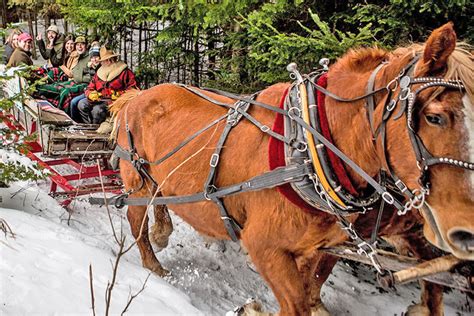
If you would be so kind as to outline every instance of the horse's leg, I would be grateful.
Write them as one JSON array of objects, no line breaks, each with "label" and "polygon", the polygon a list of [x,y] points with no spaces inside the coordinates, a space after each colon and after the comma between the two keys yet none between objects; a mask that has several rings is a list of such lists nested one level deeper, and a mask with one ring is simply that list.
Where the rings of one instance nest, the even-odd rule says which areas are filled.
[{"label": "horse's leg", "polygon": [[323,303],[321,299],[321,288],[329,276],[334,266],[338,262],[338,257],[327,254],[323,252],[317,251],[313,255],[298,259],[298,266],[304,281],[307,294],[309,298],[309,302],[312,316],[321,316],[330,315]]},{"label": "horse's leg", "polygon": [[167,247],[168,243],[169,237],[173,231],[172,221],[170,217],[168,209],[166,205],[158,205],[154,207],[154,213],[155,221],[152,227],[149,236],[150,240],[157,246],[159,251]]},{"label": "horse's leg", "polygon": [[130,225],[132,233],[137,243],[140,253],[142,261],[143,266],[148,269],[156,273],[160,276],[167,275],[168,271],[162,267],[160,263],[156,257],[151,246],[148,235],[148,223],[147,206],[129,206],[128,209],[127,215]]},{"label": "horse's leg", "polygon": [[[303,280],[299,271],[295,260],[292,254],[285,249],[278,248],[273,245],[271,247],[256,236],[249,237],[244,234],[242,236],[242,240],[250,256],[258,271],[266,281],[271,288],[280,306],[280,315],[311,315],[310,306],[308,302]],[[254,310],[243,315],[269,315],[269,314]]]},{"label": "horse's leg", "polygon": [[[443,286],[426,281],[420,279],[421,291],[421,300],[419,304],[409,306],[406,315],[413,316],[427,316],[429,315],[440,316],[444,315],[443,296]],[[393,236],[386,238],[397,250],[401,255],[411,255],[417,258],[426,259],[431,259],[436,257],[436,255],[433,251],[433,249],[422,236],[421,230],[417,230],[406,234]]]}]

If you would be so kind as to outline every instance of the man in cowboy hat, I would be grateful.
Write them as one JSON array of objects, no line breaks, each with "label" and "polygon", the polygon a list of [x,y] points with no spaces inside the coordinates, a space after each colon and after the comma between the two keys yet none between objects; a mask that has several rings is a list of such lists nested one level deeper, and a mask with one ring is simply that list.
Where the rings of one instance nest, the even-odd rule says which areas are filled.
[{"label": "man in cowboy hat", "polygon": [[47,45],[42,38],[42,34],[40,32],[36,38],[36,42],[40,52],[43,58],[48,61],[49,66],[58,67],[62,65],[63,63],[62,49],[64,41],[64,35],[60,34],[57,26],[53,24],[49,26],[47,30],[46,29]]},{"label": "man in cowboy hat", "polygon": [[[135,76],[124,62],[118,60],[118,55],[105,47],[101,47],[99,52],[100,56],[101,67],[97,71],[85,91],[86,98],[78,102],[77,108],[71,108],[71,116],[76,122],[100,124],[106,120],[108,113],[107,106],[126,90],[137,87]],[[110,126],[102,127],[97,132],[107,132]]]}]

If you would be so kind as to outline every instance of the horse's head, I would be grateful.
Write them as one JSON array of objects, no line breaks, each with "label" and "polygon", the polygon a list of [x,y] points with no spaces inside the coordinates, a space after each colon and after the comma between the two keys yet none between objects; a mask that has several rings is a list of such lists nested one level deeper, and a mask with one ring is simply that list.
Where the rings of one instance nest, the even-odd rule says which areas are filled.
[{"label": "horse's head", "polygon": [[399,77],[399,85],[396,90],[393,81],[394,95],[401,95],[393,116],[405,106],[405,119],[401,118],[395,121],[391,119],[387,124],[387,142],[386,151],[392,170],[408,187],[411,191],[426,192],[426,207],[420,209],[425,221],[424,234],[429,241],[438,247],[463,259],[474,260],[474,76],[474,59],[472,53],[456,41],[456,36],[452,24],[449,23],[433,31],[423,47],[411,48],[420,56],[412,68],[406,65],[415,55],[401,54],[393,59],[394,63],[403,61],[405,70],[413,72],[407,78]]}]

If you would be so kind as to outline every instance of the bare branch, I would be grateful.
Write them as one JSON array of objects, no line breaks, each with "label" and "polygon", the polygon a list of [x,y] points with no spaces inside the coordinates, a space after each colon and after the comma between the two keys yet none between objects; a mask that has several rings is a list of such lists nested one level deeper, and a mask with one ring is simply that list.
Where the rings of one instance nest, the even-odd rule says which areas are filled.
[{"label": "bare branch", "polygon": [[146,278],[143,284],[142,285],[141,289],[135,294],[130,296],[128,301],[124,309],[121,314],[122,315],[124,315],[130,305],[135,298],[144,291],[146,285],[149,278],[151,274],[152,273],[149,273]]},{"label": "bare branch", "polygon": [[123,250],[125,245],[126,238],[124,235],[120,241],[120,246],[119,251],[116,258],[113,269],[112,281],[108,284],[106,291],[106,308],[105,315],[108,316],[110,307],[112,293],[116,280],[119,264],[120,261],[122,257],[125,253]]},{"label": "bare branch", "polygon": [[99,173],[99,177],[103,194],[104,195],[105,205],[107,212],[110,224],[112,228],[113,235],[116,242],[116,243],[120,245],[120,242],[116,234],[115,227],[114,227],[111,215],[109,206],[107,202],[104,185],[103,178],[100,165],[100,161],[101,160],[97,159],[97,168]]},{"label": "bare branch", "polygon": [[4,219],[0,218],[0,230],[4,232],[5,237],[11,236],[9,237],[15,238],[15,234],[14,233],[9,225]]},{"label": "bare branch", "polygon": [[95,308],[95,300],[93,284],[93,279],[92,266],[90,263],[89,268],[89,274],[90,284],[91,300],[91,304],[93,315],[94,316],[96,315]]}]

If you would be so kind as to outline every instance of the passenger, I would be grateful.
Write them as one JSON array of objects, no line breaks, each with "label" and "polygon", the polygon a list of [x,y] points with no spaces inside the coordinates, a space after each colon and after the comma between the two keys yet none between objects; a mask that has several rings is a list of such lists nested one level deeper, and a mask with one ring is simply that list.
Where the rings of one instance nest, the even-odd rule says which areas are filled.
[{"label": "passenger", "polygon": [[31,54],[32,42],[33,38],[27,33],[23,33],[18,36],[18,47],[16,47],[9,60],[7,67],[16,67],[22,64],[33,65],[33,62],[31,58]]},{"label": "passenger", "polygon": [[74,58],[76,54],[72,53],[75,51],[75,46],[74,38],[71,34],[65,38],[65,41],[63,46],[62,53],[64,57],[63,65],[60,66],[61,70],[69,76],[69,74],[73,75],[70,71],[73,67],[77,61],[77,58]]},{"label": "passenger", "polygon": [[5,49],[3,55],[3,64],[7,64],[13,52],[18,46],[18,37],[22,32],[21,30],[17,29],[13,29],[10,33],[5,42]]},{"label": "passenger", "polygon": [[95,46],[91,46],[89,50],[89,56],[90,60],[88,64],[89,72],[91,76],[92,79],[101,65],[100,60],[100,47]]},{"label": "passenger", "polygon": [[133,88],[137,88],[135,76],[124,62],[118,60],[118,55],[104,47],[100,48],[100,57],[101,67],[100,67],[85,91],[86,98],[80,101],[76,109],[71,109],[72,118],[77,122],[97,124],[100,124],[106,120],[108,113],[108,105],[127,89]]},{"label": "passenger", "polygon": [[91,80],[91,78],[88,67],[89,57],[89,53],[85,46],[87,46],[85,37],[80,36],[75,39],[75,48],[76,48],[75,52],[77,55],[77,61],[71,69],[71,78],[77,83],[89,83]]},{"label": "passenger", "polygon": [[64,41],[64,35],[60,34],[57,25],[52,25],[48,27],[46,34],[47,36],[47,45],[42,38],[42,34],[40,32],[36,38],[36,42],[40,52],[43,58],[48,61],[48,65],[54,67],[58,67],[62,65],[64,60],[62,52],[62,49]]},{"label": "passenger", "polygon": [[[98,46],[94,46],[90,48],[89,53],[90,60],[88,64],[87,64],[90,77],[93,78],[101,64],[100,65],[99,48]],[[70,109],[66,111],[69,115],[73,114],[70,112],[73,111],[77,112],[77,108],[79,101],[86,98],[86,97],[84,93],[82,93],[71,100],[69,108]],[[71,109],[75,109],[76,110],[71,110]]]}]

